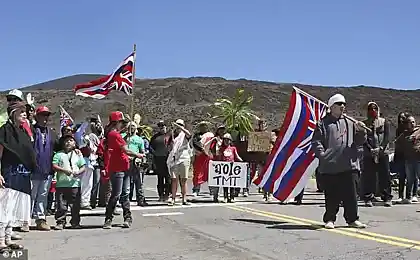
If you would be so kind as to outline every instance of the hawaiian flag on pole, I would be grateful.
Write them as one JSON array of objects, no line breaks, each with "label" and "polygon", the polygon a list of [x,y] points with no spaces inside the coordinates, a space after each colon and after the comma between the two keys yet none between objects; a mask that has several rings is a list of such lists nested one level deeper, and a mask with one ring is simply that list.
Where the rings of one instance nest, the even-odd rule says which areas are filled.
[{"label": "hawaiian flag on pole", "polygon": [[60,107],[60,128],[67,126],[72,126],[74,121],[73,120],[67,112],[61,105]]},{"label": "hawaiian flag on pole", "polygon": [[327,105],[299,89],[294,87],[290,100],[290,104],[278,137],[274,146],[262,171],[254,181],[257,186],[261,187],[264,191],[272,193],[274,197],[283,202],[298,195],[304,188],[308,180],[315,171],[318,166],[318,160],[315,156],[311,148],[311,140],[316,126],[318,122],[325,114],[327,110]]},{"label": "hawaiian flag on pole", "polygon": [[133,52],[125,59],[111,75],[100,78],[89,82],[76,85],[74,88],[76,95],[98,99],[101,99],[108,95],[112,90],[122,91],[128,95],[131,95],[133,91],[133,72],[135,56],[135,52]]}]

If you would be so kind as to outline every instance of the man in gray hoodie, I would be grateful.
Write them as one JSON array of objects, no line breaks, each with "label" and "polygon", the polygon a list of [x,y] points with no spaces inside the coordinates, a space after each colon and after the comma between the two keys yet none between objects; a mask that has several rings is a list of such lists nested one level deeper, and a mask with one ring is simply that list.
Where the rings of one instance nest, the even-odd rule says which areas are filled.
[{"label": "man in gray hoodie", "polygon": [[364,150],[362,146],[366,140],[366,133],[364,123],[360,122],[355,123],[344,116],[344,112],[346,103],[344,96],[340,94],[336,94],[329,99],[328,104],[330,111],[324,118],[320,120],[314,132],[312,140],[312,148],[315,152],[315,156],[319,159],[319,172],[322,176],[326,211],[323,217],[325,228],[333,229],[341,201],[344,207],[344,218],[350,227],[359,228],[364,228],[367,226],[359,221],[356,190],[356,177],[360,171],[360,159]]}]

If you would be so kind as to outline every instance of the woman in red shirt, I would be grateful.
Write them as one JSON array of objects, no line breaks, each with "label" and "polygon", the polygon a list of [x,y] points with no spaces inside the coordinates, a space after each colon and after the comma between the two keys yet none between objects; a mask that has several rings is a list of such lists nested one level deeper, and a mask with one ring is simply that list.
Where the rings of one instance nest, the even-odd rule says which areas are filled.
[{"label": "woman in red shirt", "polygon": [[[227,134],[224,134],[222,139],[222,143],[215,157],[215,160],[218,161],[233,162],[238,161],[242,162],[243,160],[238,154],[236,147],[232,145],[232,137],[229,133],[225,133]],[[224,203],[228,202],[229,203],[234,202],[235,190],[235,188],[231,188],[225,187],[223,188],[224,192]]]},{"label": "woman in red shirt", "polygon": [[125,121],[123,113],[119,111],[110,113],[109,122],[105,129],[105,136],[104,145],[109,157],[109,162],[113,162],[107,165],[108,174],[109,174],[112,187],[111,197],[106,208],[105,217],[104,229],[110,229],[112,225],[113,214],[115,210],[118,201],[119,199],[122,205],[124,222],[123,227],[127,228],[131,226],[132,218],[130,209],[129,192],[130,179],[128,174],[129,166],[129,160],[128,156],[139,158],[144,157],[144,154],[136,153],[129,150],[127,145],[120,133],[124,128]]}]

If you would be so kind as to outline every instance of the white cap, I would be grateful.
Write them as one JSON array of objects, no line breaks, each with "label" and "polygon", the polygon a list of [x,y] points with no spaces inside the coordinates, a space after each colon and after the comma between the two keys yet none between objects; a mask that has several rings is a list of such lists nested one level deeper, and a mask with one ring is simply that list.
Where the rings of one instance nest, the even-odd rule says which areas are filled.
[{"label": "white cap", "polygon": [[136,123],[132,121],[128,123],[127,127],[129,127],[134,126],[137,130],[138,127]]},{"label": "white cap", "polygon": [[184,120],[180,119],[178,119],[174,122],[179,125],[185,126]]},{"label": "white cap", "polygon": [[334,104],[339,102],[346,103],[344,96],[341,94],[336,94],[332,96],[331,96],[329,100],[328,101],[328,107],[332,107],[333,104],[334,106]]},{"label": "white cap", "polygon": [[227,133],[223,135],[223,139],[228,139],[232,141],[232,137],[231,134]]},{"label": "white cap", "polygon": [[22,91],[21,91],[17,89],[14,89],[10,91],[6,96],[13,96],[18,98],[22,101],[24,101],[23,95]]}]

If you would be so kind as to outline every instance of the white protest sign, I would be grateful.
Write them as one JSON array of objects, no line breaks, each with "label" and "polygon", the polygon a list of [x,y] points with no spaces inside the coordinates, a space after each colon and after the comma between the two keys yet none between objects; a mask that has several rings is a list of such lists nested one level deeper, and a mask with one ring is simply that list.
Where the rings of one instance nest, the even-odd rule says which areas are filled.
[{"label": "white protest sign", "polygon": [[208,186],[224,187],[241,188],[247,188],[248,163],[244,162],[234,162],[214,161],[210,160],[209,163],[208,182]]}]

